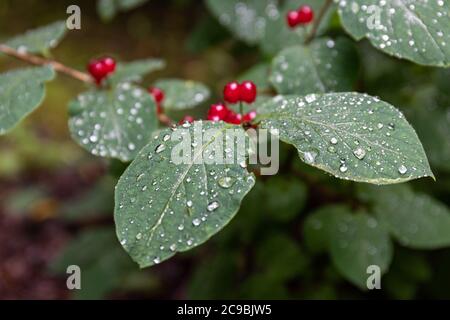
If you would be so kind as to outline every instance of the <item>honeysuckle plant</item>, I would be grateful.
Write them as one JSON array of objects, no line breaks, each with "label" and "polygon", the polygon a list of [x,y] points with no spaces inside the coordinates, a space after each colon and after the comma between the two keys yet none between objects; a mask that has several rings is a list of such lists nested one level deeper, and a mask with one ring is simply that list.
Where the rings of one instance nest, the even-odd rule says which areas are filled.
[{"label": "honeysuckle plant", "polygon": [[[336,178],[362,183],[357,194],[368,207],[356,211],[343,205],[325,207],[309,216],[304,225],[305,240],[315,250],[329,252],[333,262],[342,275],[357,286],[365,289],[368,265],[378,265],[384,274],[388,269],[393,255],[392,238],[407,247],[424,249],[450,246],[450,214],[444,205],[403,185],[379,187],[428,177],[435,179],[419,137],[402,112],[382,98],[354,91],[360,69],[355,42],[365,38],[383,53],[421,65],[444,68],[450,66],[450,5],[448,1],[372,0],[335,1],[327,0],[205,0],[210,12],[238,39],[260,50],[265,60],[250,71],[247,78],[228,84],[224,90],[224,100],[213,103],[204,120],[191,118],[188,110],[207,102],[212,94],[202,83],[178,79],[161,79],[145,88],[140,81],[145,75],[164,67],[164,61],[153,58],[130,62],[117,62],[109,56],[99,56],[89,63],[88,74],[47,58],[48,51],[57,45],[66,33],[65,22],[57,22],[28,32],[0,44],[0,52],[36,66],[9,71],[0,75],[0,134],[6,134],[41,104],[45,95],[45,83],[55,80],[56,72],[86,83],[87,90],[75,97],[68,107],[70,132],[73,139],[83,148],[95,156],[119,160],[128,165],[116,186],[114,216],[118,240],[123,248],[140,267],[149,267],[202,244],[226,226],[239,210],[241,202],[258,180],[258,170],[243,163],[222,165],[191,162],[175,165],[170,156],[177,143],[169,138],[173,131],[182,128],[194,139],[194,126],[201,123],[204,129],[212,129],[227,139],[228,129],[245,131],[249,128],[266,129],[286,144],[291,145],[303,162]],[[166,114],[167,110],[184,111],[186,117],[177,124]],[[331,23],[337,28],[336,16],[349,38],[329,31]],[[98,1],[104,17],[111,17],[106,1]],[[202,154],[212,142],[211,137],[200,148]]]}]

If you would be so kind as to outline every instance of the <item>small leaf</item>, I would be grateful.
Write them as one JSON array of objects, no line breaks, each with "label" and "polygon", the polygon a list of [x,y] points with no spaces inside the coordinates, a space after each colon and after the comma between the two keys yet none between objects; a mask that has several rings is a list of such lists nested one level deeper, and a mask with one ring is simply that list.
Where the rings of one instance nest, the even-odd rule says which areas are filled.
[{"label": "small leaf", "polygon": [[354,46],[352,42],[345,38],[340,38],[336,40],[329,38],[324,38],[313,41],[309,46],[297,46],[286,48],[277,55],[273,61],[270,80],[279,94],[299,94],[335,92],[352,90],[357,77],[358,65],[358,57]]},{"label": "small leaf", "polygon": [[343,179],[376,184],[390,184],[403,182],[428,176],[434,178],[428,163],[424,150],[414,130],[406,120],[402,113],[390,105],[378,99],[364,94],[352,93],[332,93],[321,95],[312,94],[305,97],[289,96],[278,96],[263,104],[258,110],[262,128],[268,128],[274,135],[278,132],[281,140],[296,147],[302,160],[308,164],[330,173],[334,176]]},{"label": "small leaf", "polygon": [[124,161],[131,161],[143,146],[147,144],[153,131],[157,129],[156,107],[152,97],[144,90],[128,83],[124,83],[108,91],[93,90],[80,94],[69,106],[70,115],[69,126],[73,139],[78,142],[81,146],[96,156],[115,158]]},{"label": "small leaf", "polygon": [[[194,125],[186,124],[175,129],[165,129],[141,151],[122,176],[116,188],[115,200],[115,218],[117,235],[124,248],[141,267],[151,266],[167,259],[179,252],[186,251],[203,243],[225,226],[235,215],[243,198],[253,186],[255,181],[253,174],[248,173],[243,162],[227,164],[209,164],[209,155],[217,152],[217,156],[230,157],[229,150],[224,147],[220,153],[216,146],[225,140],[231,150],[237,150],[237,141],[231,134],[245,134],[242,128],[223,123],[204,122],[198,121]],[[185,147],[186,143],[189,148],[186,161],[174,161],[173,156],[180,147]],[[202,130],[206,130],[202,141],[198,141],[202,136]]]},{"label": "small leaf", "polygon": [[142,80],[142,77],[149,73],[163,69],[165,66],[165,62],[160,59],[146,59],[125,63],[118,63],[116,70],[108,79],[109,82],[114,85],[122,82],[135,81],[137,82]]},{"label": "small leaf", "polygon": [[389,230],[398,241],[403,245],[410,248],[421,249],[433,249],[446,247],[450,246],[450,211],[444,204],[423,193],[415,192],[404,185],[389,187],[375,187],[369,188],[365,191],[370,193],[370,197],[375,204],[374,209],[378,218],[386,224]]},{"label": "small leaf", "polygon": [[341,274],[348,280],[362,289],[367,289],[366,282],[368,277],[367,268],[372,265],[379,266],[382,275],[386,272],[392,259],[393,252],[392,245],[387,230],[371,216],[361,212],[354,214],[340,214],[335,216],[335,223],[330,231],[330,253],[334,264]]},{"label": "small leaf", "polygon": [[442,0],[414,1],[407,0],[385,1],[385,5],[380,5],[380,0],[357,0],[353,1],[339,1],[339,13],[344,27],[355,39],[359,40],[365,37],[377,48],[389,54],[400,58],[404,58],[423,65],[442,66],[450,66],[450,46],[449,42],[450,30],[449,16],[450,8],[450,2]]},{"label": "small leaf", "polygon": [[[308,5],[318,14],[326,1],[324,0],[286,0],[280,9],[276,11],[271,6],[268,12],[269,17],[266,21],[266,25],[264,35],[260,43],[261,50],[269,55],[277,54],[279,51],[287,47],[304,43],[309,34],[311,33],[313,24],[312,23],[306,26],[301,26],[294,29],[289,28],[286,22],[286,16],[289,10],[297,10],[302,5]],[[317,31],[317,35],[323,34],[330,22],[333,10],[328,10],[325,14],[321,21]]]},{"label": "small leaf", "polygon": [[163,90],[165,96],[162,104],[164,109],[171,110],[181,110],[193,108],[205,102],[210,96],[210,91],[206,86],[198,82],[192,81],[188,81],[177,79],[164,79],[156,82],[154,86]]},{"label": "small leaf", "polygon": [[44,83],[53,79],[55,75],[54,70],[48,66],[40,67],[22,69],[0,74],[0,135],[7,133],[11,130],[24,118],[38,107],[44,99],[45,93],[45,88]]},{"label": "small leaf", "polygon": [[25,34],[17,36],[9,40],[4,44],[19,51],[23,53],[38,53],[45,54],[48,50],[57,46],[66,32],[66,25],[65,21],[58,21],[48,25],[32,30],[26,32]]}]

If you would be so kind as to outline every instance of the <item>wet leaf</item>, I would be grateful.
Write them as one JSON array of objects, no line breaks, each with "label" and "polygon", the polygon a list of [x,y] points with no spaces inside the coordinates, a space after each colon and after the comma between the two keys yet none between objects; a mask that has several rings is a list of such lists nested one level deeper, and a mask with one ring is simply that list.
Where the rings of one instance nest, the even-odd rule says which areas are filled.
[{"label": "wet leaf", "polygon": [[280,52],[275,58],[272,63],[272,69],[270,80],[279,94],[297,94],[320,93],[346,91],[352,91],[357,77],[358,67],[358,57],[354,46],[352,42],[345,38],[339,38],[336,40],[329,38],[321,38],[313,42],[307,46],[295,46],[287,48]]},{"label": "wet leaf", "polygon": [[443,0],[414,1],[406,0],[387,1],[371,0],[357,0],[353,1],[335,0],[339,5],[339,12],[343,26],[356,40],[367,38],[377,48],[391,55],[425,65],[440,66],[450,66],[450,25],[449,20],[450,2]]},{"label": "wet leaf", "polygon": [[[238,210],[242,199],[254,185],[254,175],[247,172],[245,162],[239,161],[227,161],[228,164],[217,164],[213,156],[231,158],[237,149],[239,139],[233,139],[233,135],[245,133],[242,128],[226,124],[199,121],[191,125],[186,123],[175,130],[165,129],[143,149],[122,176],[116,188],[115,200],[115,218],[117,235],[124,248],[141,267],[147,267],[168,259],[177,253],[189,250],[203,243],[220,230],[232,219]],[[181,159],[181,148],[188,146],[188,151],[182,153],[185,158]],[[205,131],[201,142],[198,135],[202,136],[202,129]],[[225,148],[218,147],[225,140]],[[237,154],[244,156],[243,151]]]},{"label": "wet leaf", "polygon": [[73,139],[92,154],[103,157],[115,158],[124,161],[131,161],[143,146],[147,144],[153,131],[157,129],[156,107],[152,98],[145,90],[128,83],[124,83],[111,90],[94,90],[83,93],[70,103],[69,109],[70,113],[69,128]]},{"label": "wet leaf", "polygon": [[43,101],[45,94],[45,82],[52,80],[56,74],[50,66],[43,67],[38,67],[15,70],[6,73],[0,74],[0,135],[7,133],[11,130],[23,119],[38,107]]},{"label": "wet leaf", "polygon": [[118,63],[116,70],[107,80],[114,85],[120,82],[135,81],[141,81],[143,76],[149,73],[163,69],[165,66],[165,62],[160,59],[146,59],[123,63]]},{"label": "wet leaf", "polygon": [[163,90],[164,94],[164,99],[162,103],[164,109],[171,110],[181,110],[193,108],[205,102],[210,96],[210,91],[206,86],[198,82],[175,79],[164,79],[156,82],[154,86]]},{"label": "wet leaf", "polygon": [[65,21],[58,21],[42,27],[33,30],[27,31],[25,34],[17,36],[9,40],[5,44],[8,46],[17,50],[22,53],[39,53],[44,54],[48,52],[48,50],[57,46],[66,32],[66,25]]},{"label": "wet leaf", "polygon": [[348,180],[378,184],[390,184],[403,182],[428,176],[434,177],[429,166],[424,150],[414,130],[409,124],[402,113],[390,105],[376,98],[364,94],[352,93],[332,93],[322,95],[312,94],[304,97],[294,96],[277,96],[259,107],[261,128],[267,128],[274,134],[279,134],[281,140],[296,147],[302,160],[306,163],[325,171],[336,177]]}]

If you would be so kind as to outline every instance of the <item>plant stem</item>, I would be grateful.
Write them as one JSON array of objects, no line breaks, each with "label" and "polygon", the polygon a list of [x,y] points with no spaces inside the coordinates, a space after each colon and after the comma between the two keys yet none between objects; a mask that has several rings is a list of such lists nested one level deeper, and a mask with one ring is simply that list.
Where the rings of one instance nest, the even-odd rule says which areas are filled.
[{"label": "plant stem", "polygon": [[243,114],[243,107],[242,100],[239,104],[239,111],[242,116]]},{"label": "plant stem", "polygon": [[[0,52],[1,52],[7,55],[31,64],[38,65],[48,65],[52,66],[54,70],[75,79],[89,84],[93,83],[93,79],[90,75],[85,73],[69,67],[61,63],[54,60],[48,59],[35,55],[28,53],[24,53],[20,52],[15,49],[0,43]],[[173,121],[169,117],[164,114],[159,114],[158,118],[161,123],[169,126],[173,125]]]},{"label": "plant stem", "polygon": [[87,74],[66,66],[59,62],[52,60],[43,58],[39,56],[27,53],[23,53],[18,51],[17,50],[2,44],[0,44],[0,51],[7,55],[32,64],[37,65],[48,65],[52,66],[54,70],[61,73],[83,82],[89,83],[93,83],[91,76]]},{"label": "plant stem", "polygon": [[314,22],[313,27],[310,33],[307,37],[305,41],[305,44],[309,44],[315,37],[321,22],[325,15],[325,14],[333,3],[333,0],[326,0],[326,1],[320,10],[319,14],[318,14],[317,18]]}]

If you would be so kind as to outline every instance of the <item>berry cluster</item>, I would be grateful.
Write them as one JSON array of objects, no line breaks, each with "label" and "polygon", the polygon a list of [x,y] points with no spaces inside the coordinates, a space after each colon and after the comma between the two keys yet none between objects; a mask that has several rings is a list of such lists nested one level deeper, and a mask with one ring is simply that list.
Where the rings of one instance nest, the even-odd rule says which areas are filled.
[{"label": "berry cluster", "polygon": [[[245,81],[240,84],[236,81],[229,83],[224,87],[223,93],[225,101],[233,104],[239,102],[253,103],[255,101],[257,93],[257,87],[252,81]],[[214,121],[220,121],[222,120],[228,123],[235,124],[249,123],[256,118],[256,111],[253,110],[245,114],[237,113],[230,109],[223,103],[213,104],[208,111],[207,120]]]},{"label": "berry cluster", "polygon": [[94,78],[98,86],[99,85],[100,85],[104,78],[115,71],[116,66],[116,62],[113,58],[109,57],[103,57],[105,58],[91,60],[89,63],[87,68],[92,77]]},{"label": "berry cluster", "polygon": [[240,84],[235,81],[227,84],[224,88],[223,93],[225,101],[233,104],[239,102],[253,103],[255,101],[257,93],[257,88],[255,84],[251,81],[245,81]]},{"label": "berry cluster", "polygon": [[304,25],[308,24],[312,22],[314,18],[314,12],[312,8],[310,6],[306,5],[302,5],[298,10],[293,10],[288,12],[286,17],[288,25],[290,28],[294,28],[298,26],[299,25]]}]

